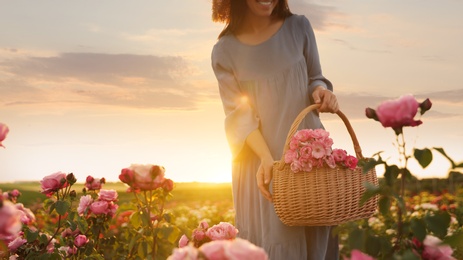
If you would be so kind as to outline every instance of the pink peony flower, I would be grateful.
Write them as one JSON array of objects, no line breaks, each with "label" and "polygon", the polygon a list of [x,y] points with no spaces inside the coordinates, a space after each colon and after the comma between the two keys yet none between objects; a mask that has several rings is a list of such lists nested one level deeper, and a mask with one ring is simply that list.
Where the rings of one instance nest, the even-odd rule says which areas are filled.
[{"label": "pink peony flower", "polygon": [[89,190],[99,190],[102,188],[102,184],[106,183],[104,178],[98,179],[100,178],[93,178],[93,177],[89,175],[86,179],[85,187]]},{"label": "pink peony flower", "polygon": [[221,222],[218,224],[213,226],[206,231],[206,235],[212,240],[222,240],[233,239],[237,236],[238,231],[233,225],[227,222]]},{"label": "pink peony flower", "polygon": [[109,190],[101,189],[99,193],[99,195],[98,199],[110,202],[112,201],[116,201],[118,197],[118,194],[116,190]]},{"label": "pink peony flower", "polygon": [[166,259],[169,260],[197,260],[199,252],[198,249],[193,246],[194,245],[189,244],[189,245],[179,248],[174,248],[172,255],[171,255]]},{"label": "pink peony flower", "polygon": [[394,129],[400,129],[405,126],[418,126],[423,122],[419,120],[413,120],[418,110],[419,104],[417,100],[411,95],[406,95],[399,98],[400,99],[386,101],[380,104],[376,110],[376,114],[383,127],[390,127]]},{"label": "pink peony flower", "polygon": [[20,247],[27,242],[27,240],[19,236],[14,239],[14,240],[9,243],[8,244],[8,249],[12,252],[14,252]]},{"label": "pink peony flower", "polygon": [[21,217],[21,212],[17,209],[15,205],[9,201],[3,201],[3,205],[0,208],[0,241],[4,241],[9,242],[15,239],[18,235],[22,228]]},{"label": "pink peony flower", "polygon": [[40,181],[42,190],[42,193],[47,194],[45,195],[50,196],[55,192],[59,190],[68,186],[69,185],[67,181],[66,180],[66,174],[61,172],[56,172],[56,173],[46,176]]},{"label": "pink peony flower", "polygon": [[351,251],[351,256],[350,260],[374,260],[374,258],[366,254],[359,250],[355,249]]},{"label": "pink peony flower", "polygon": [[187,246],[189,241],[188,237],[186,235],[182,235],[179,241],[179,248],[181,248]]},{"label": "pink peony flower", "polygon": [[225,254],[227,258],[225,259],[247,260],[245,259],[254,260],[267,260],[268,256],[264,249],[256,246],[248,241],[244,239],[237,238],[231,241],[228,247],[226,247]]},{"label": "pink peony flower", "polygon": [[106,214],[110,212],[109,209],[109,203],[106,201],[94,201],[90,206],[90,211],[93,213],[97,215],[100,214]]},{"label": "pink peony flower", "polygon": [[20,190],[15,189],[13,190],[8,193],[8,194],[13,197],[18,197],[22,194],[18,191]]},{"label": "pink peony flower", "polygon": [[9,131],[9,130],[8,126],[2,123],[0,123],[0,147],[4,147],[2,143],[2,141],[4,141]]},{"label": "pink peony flower", "polygon": [[77,247],[81,247],[87,244],[89,240],[85,235],[78,235],[74,240],[74,245]]},{"label": "pink peony flower", "polygon": [[78,205],[77,211],[80,216],[82,216],[90,205],[92,204],[93,200],[91,196],[89,195],[85,195],[80,198],[79,207]]},{"label": "pink peony flower", "polygon": [[453,252],[452,248],[448,245],[442,244],[442,242],[439,238],[429,235],[427,235],[424,240],[423,242],[424,248],[422,255],[424,259],[450,260],[456,259],[452,257]]}]

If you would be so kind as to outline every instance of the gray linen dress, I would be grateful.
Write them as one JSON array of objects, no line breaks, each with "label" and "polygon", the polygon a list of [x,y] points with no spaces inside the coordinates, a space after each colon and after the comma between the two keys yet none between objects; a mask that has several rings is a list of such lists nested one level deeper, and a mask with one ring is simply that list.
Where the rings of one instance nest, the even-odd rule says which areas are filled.
[{"label": "gray linen dress", "polygon": [[[332,90],[332,85],[322,74],[319,57],[313,30],[307,18],[302,15],[293,15],[285,19],[281,28],[269,40],[257,45],[245,45],[231,34],[223,36],[215,45],[212,51],[212,66],[217,79],[225,113],[225,130],[233,158],[232,165],[232,181],[234,205],[236,213],[235,224],[239,232],[238,236],[264,248],[272,260],[287,259],[338,259],[338,239],[330,234],[333,227],[287,227],[280,221],[274,210],[273,204],[269,202],[261,195],[257,186],[256,173],[261,161],[245,143],[246,136],[259,127],[275,161],[281,158],[286,137],[293,121],[301,110],[311,104],[311,94],[315,86],[321,85]],[[318,115],[311,113],[302,121],[300,128],[323,128]]]}]

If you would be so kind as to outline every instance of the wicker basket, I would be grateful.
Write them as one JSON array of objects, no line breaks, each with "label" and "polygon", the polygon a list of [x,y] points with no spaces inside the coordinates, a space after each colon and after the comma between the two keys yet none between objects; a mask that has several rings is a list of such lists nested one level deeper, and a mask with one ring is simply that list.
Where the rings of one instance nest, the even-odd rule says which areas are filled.
[{"label": "wicker basket", "polygon": [[[276,213],[284,224],[290,226],[325,226],[336,225],[351,221],[370,217],[376,210],[378,198],[374,197],[370,199],[361,206],[359,202],[365,190],[364,183],[367,182],[378,185],[378,180],[374,168],[365,174],[361,173],[363,168],[359,167],[353,170],[339,167],[333,168],[326,167],[316,168],[309,172],[292,172],[289,165],[284,162],[284,154],[288,150],[290,140],[297,130],[301,121],[311,111],[317,109],[320,105],[311,105],[303,110],[296,118],[293,123],[287,137],[281,161],[275,161],[273,167],[273,200]],[[357,159],[362,159],[361,149],[355,134],[346,116],[340,111],[336,114],[342,119],[352,139]]]}]

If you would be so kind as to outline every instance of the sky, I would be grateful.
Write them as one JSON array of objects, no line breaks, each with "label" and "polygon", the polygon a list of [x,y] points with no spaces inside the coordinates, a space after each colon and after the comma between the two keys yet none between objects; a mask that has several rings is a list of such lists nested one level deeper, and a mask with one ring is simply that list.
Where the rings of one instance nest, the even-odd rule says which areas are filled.
[{"label": "sky", "polygon": [[[231,182],[231,157],[223,127],[224,114],[210,60],[211,49],[224,25],[211,20],[211,0],[128,1],[122,0],[38,1],[0,0],[0,122],[8,124],[10,131],[0,152],[0,182],[40,180],[45,176],[57,172],[74,173],[82,183],[88,175],[117,182],[121,169],[134,164],[157,164],[166,167],[166,176],[177,182]],[[421,118],[422,126],[405,129],[406,148],[442,147],[457,162],[463,161],[463,84],[461,78],[463,63],[463,0],[288,0],[291,11],[308,17],[314,28],[324,75],[332,82],[342,110],[350,120],[358,137],[365,157],[384,150],[384,158],[398,163],[394,132],[363,115],[366,107],[376,108],[383,101],[411,93],[420,101],[430,97],[433,108]],[[321,118],[334,141],[334,148],[343,148],[352,153],[352,143],[340,119],[330,114],[322,114]],[[410,167],[417,178],[446,177],[450,164],[434,152],[435,161],[424,171],[411,161]]]}]

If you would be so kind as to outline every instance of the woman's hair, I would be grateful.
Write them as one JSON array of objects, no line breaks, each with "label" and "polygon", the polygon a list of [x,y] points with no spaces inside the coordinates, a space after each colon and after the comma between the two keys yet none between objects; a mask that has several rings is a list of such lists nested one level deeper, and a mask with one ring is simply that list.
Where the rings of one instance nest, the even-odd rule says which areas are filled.
[{"label": "woman's hair", "polygon": [[[246,0],[213,0],[212,17],[213,22],[225,22],[225,27],[219,35],[218,37],[219,39],[223,36],[229,33],[234,33],[240,26],[244,18],[243,14],[245,14],[247,10],[247,5]],[[272,13],[273,16],[283,19],[292,15],[292,14],[289,8],[287,0],[272,0],[274,1],[278,1]]]}]

